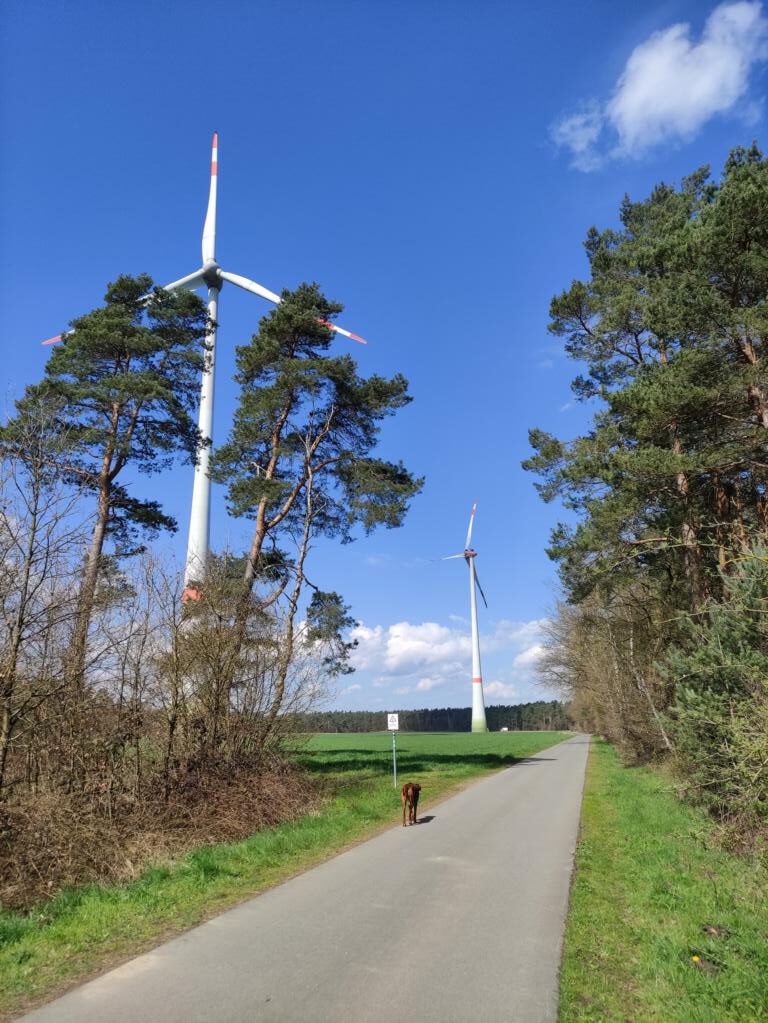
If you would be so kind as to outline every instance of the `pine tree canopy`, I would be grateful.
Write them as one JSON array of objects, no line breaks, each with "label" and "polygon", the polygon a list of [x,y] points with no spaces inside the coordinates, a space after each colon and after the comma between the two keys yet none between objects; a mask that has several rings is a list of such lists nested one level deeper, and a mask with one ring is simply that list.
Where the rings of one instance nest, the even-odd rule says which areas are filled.
[{"label": "pine tree canopy", "polygon": [[328,354],[333,334],[323,321],[331,321],[343,307],[326,299],[316,284],[302,284],[294,291],[283,291],[282,303],[261,320],[259,331],[248,344],[237,348],[237,380],[242,390],[229,439],[214,455],[212,477],[226,484],[229,511],[237,517],[263,518],[267,532],[301,514],[296,500],[311,478],[316,497],[315,531],[349,540],[356,525],[368,531],[381,524],[391,528],[400,525],[410,500],[423,485],[402,465],[374,457],[372,452],[379,439],[380,422],[411,402],[406,379],[399,374],[390,379],[375,375],[367,378],[360,376],[352,356]]},{"label": "pine tree canopy", "polygon": [[15,437],[24,437],[23,420],[38,415],[41,404],[54,412],[55,429],[60,439],[57,468],[64,476],[97,493],[109,504],[107,530],[121,544],[139,532],[152,532],[160,528],[175,529],[175,523],[154,500],[135,499],[118,480],[128,465],[146,476],[167,469],[177,455],[194,462],[199,442],[196,418],[207,318],[205,307],[199,298],[187,290],[169,293],[153,287],[147,274],[135,277],[121,276],[108,287],[103,306],[71,322],[73,330],[51,354],[42,381],[28,388],[17,406],[17,415],[2,429],[0,440],[5,447],[13,447]]},{"label": "pine tree canopy", "polygon": [[623,201],[618,229],[590,230],[585,244],[591,274],[552,300],[550,331],[564,339],[567,353],[587,367],[572,385],[579,400],[599,400],[591,433],[568,443],[536,429],[529,435],[535,454],[523,464],[542,478],[538,488],[546,501],[557,497],[576,514],[577,524],[558,527],[549,553],[560,562],[567,593],[578,600],[595,585],[613,584],[640,569],[674,587],[684,578],[694,606],[718,589],[718,572],[751,529],[768,526],[765,456],[768,422],[768,163],[755,147],[733,150],[719,183],[711,182],[707,167],[693,173],[678,189],[662,183],[643,202]]}]

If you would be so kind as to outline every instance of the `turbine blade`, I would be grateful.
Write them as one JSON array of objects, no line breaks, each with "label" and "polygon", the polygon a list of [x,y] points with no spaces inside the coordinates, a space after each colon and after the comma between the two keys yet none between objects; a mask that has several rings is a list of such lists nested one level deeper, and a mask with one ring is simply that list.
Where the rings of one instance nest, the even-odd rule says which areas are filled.
[{"label": "turbine blade", "polygon": [[[201,269],[180,279],[163,286],[163,290],[170,292],[182,288],[186,288],[190,290],[195,290],[204,284],[202,267]],[[41,345],[46,346],[62,341],[75,331],[68,331],[42,342]],[[148,293],[142,297],[140,301],[145,302],[151,298],[152,293]]]},{"label": "turbine blade", "polygon": [[[279,304],[282,300],[280,296],[259,284],[245,277],[219,269],[218,273],[221,278],[274,303]],[[320,322],[331,330],[364,344],[368,344],[365,339],[329,321],[320,319]]]},{"label": "turbine blade", "polygon": [[[195,290],[204,284],[203,275],[203,269],[201,268],[193,273],[175,281],[163,286],[163,290],[168,291],[172,291],[184,288],[191,290]],[[149,294],[142,298],[147,299],[151,296]]]},{"label": "turbine blade", "polygon": [[276,304],[281,302],[280,296],[257,283],[247,278],[223,270],[219,270],[219,275],[222,279],[230,282],[243,289],[251,292]]},{"label": "turbine blade", "polygon": [[457,554],[450,556],[444,557],[440,560],[449,560],[462,558],[462,560],[465,556],[464,553],[460,553],[462,554]]},{"label": "turbine blade", "polygon": [[210,192],[207,211],[203,229],[202,242],[202,259],[204,265],[215,261],[216,217],[218,154],[218,135],[214,131],[212,144]]},{"label": "turbine blade", "polygon": [[485,605],[488,609],[488,603],[484,593],[480,584],[476,569],[475,570],[475,581],[477,588],[479,591]]},{"label": "turbine blade", "polygon": [[366,345],[368,344],[367,340],[356,334],[348,331],[327,320],[320,320],[320,322],[331,330],[335,332],[358,342]]},{"label": "turbine blade", "polygon": [[466,539],[465,545],[465,549],[469,549],[471,540],[471,536],[473,527],[474,518],[476,511],[477,506],[477,502],[475,502],[472,507]]}]

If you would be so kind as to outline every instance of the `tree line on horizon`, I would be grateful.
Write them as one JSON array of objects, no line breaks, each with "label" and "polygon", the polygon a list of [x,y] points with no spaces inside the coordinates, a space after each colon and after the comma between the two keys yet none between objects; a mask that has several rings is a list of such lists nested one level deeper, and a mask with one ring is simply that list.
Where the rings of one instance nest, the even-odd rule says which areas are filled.
[{"label": "tree line on horizon", "polygon": [[607,735],[633,761],[670,757],[687,798],[705,806],[741,835],[759,833],[768,823],[768,162],[755,143],[732,151],[718,181],[703,167],[675,186],[660,183],[645,200],[623,199],[617,227],[589,230],[585,246],[590,272],[552,300],[550,330],[564,342],[565,353],[584,367],[572,384],[576,398],[594,413],[587,433],[567,441],[535,428],[530,435],[534,453],[523,466],[538,475],[541,498],[562,503],[568,517],[553,531],[549,553],[559,566],[563,600],[551,623],[542,677],[561,688],[580,727]]},{"label": "tree line on horizon", "polygon": [[[566,705],[559,700],[530,702],[513,705],[494,705],[486,707],[486,719],[490,732],[506,728],[512,731],[535,730],[565,731],[571,728],[572,722]],[[312,733],[374,732],[387,730],[387,711],[365,711],[331,710],[305,712],[294,716],[293,724],[297,732]],[[399,711],[399,730],[409,732],[471,732],[471,707],[459,708],[428,708]]]}]

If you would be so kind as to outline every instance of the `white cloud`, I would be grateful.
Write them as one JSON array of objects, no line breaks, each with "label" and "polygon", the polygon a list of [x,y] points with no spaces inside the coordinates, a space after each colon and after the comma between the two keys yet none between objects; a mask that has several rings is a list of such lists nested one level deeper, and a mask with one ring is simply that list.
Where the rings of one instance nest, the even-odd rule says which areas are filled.
[{"label": "white cloud", "polygon": [[449,621],[453,622],[460,625],[467,626],[469,625],[469,619],[463,616],[458,615],[454,614],[449,614],[448,617]]},{"label": "white cloud", "polygon": [[522,668],[532,668],[541,660],[545,653],[545,647],[540,643],[535,643],[517,655],[513,661],[513,668],[519,669]]},{"label": "white cloud", "polygon": [[362,685],[354,683],[348,686],[342,690],[342,693],[349,693],[362,690]]},{"label": "white cloud", "polygon": [[500,620],[497,624],[494,632],[490,639],[490,649],[498,650],[508,647],[526,648],[532,644],[539,641],[548,622],[546,618],[531,620],[527,622],[516,622],[508,620]]},{"label": "white cloud", "polygon": [[513,700],[517,694],[517,687],[499,680],[495,680],[483,685],[484,694],[486,698],[492,698],[494,697],[505,700]]},{"label": "white cloud", "polygon": [[592,101],[581,110],[563,118],[551,127],[551,136],[555,144],[570,151],[572,158],[572,166],[584,171],[596,170],[602,164],[603,160],[596,150],[596,145],[603,129],[604,121],[604,114],[600,106],[596,101]]},{"label": "white cloud", "polygon": [[416,690],[428,691],[445,683],[445,679],[439,678],[425,677],[420,679],[416,686]]},{"label": "white cloud", "polygon": [[[351,637],[359,642],[352,654],[352,663],[356,670],[370,670],[377,673],[377,684],[385,684],[387,676],[405,676],[418,674],[433,679],[441,679],[455,673],[466,674],[466,666],[471,654],[471,638],[468,627],[453,628],[433,622],[412,623],[403,621],[387,627],[380,626],[370,627],[361,622],[351,630]],[[547,619],[539,619],[523,622],[500,619],[492,630],[481,635],[483,653],[495,653],[508,650],[519,652],[538,642]]]},{"label": "white cloud", "polygon": [[[466,699],[465,690],[471,663],[471,638],[468,623],[451,627],[434,622],[399,622],[387,627],[358,624],[351,633],[359,642],[352,656],[354,667],[361,672],[370,671],[373,675],[372,687],[391,688],[392,695],[426,694],[440,687],[445,687],[444,700]],[[501,619],[481,635],[481,652],[491,669],[511,676],[512,682],[497,678],[483,686],[486,696],[501,702],[507,701],[532,685],[537,662],[543,651],[543,630],[547,619],[536,619],[525,622]],[[502,663],[493,668],[494,661]]]},{"label": "white cloud", "polygon": [[746,100],[752,66],[768,57],[768,24],[758,0],[740,0],[716,6],[705,23],[699,42],[693,42],[689,23],[678,23],[653,34],[633,50],[608,102],[592,101],[574,113],[560,119],[550,130],[553,141],[570,152],[573,166],[584,171],[596,170],[608,158],[639,156],[663,142],[689,141],[713,117],[733,110],[743,100],[745,115],[755,117],[755,101]]},{"label": "white cloud", "polygon": [[463,661],[471,652],[469,634],[432,622],[416,624],[401,622],[389,626],[386,630],[379,625],[372,629],[361,623],[351,631],[351,638],[358,640],[358,646],[352,655],[352,662],[355,668],[376,670],[396,675],[406,675],[433,665],[445,666],[458,660]]},{"label": "white cloud", "polygon": [[379,567],[389,565],[392,560],[391,555],[387,554],[372,554],[366,556],[364,560],[367,565],[371,567]]},{"label": "white cloud", "polygon": [[[361,622],[351,631],[358,644],[352,655],[353,665],[360,673],[364,696],[370,705],[381,703],[379,692],[386,690],[385,700],[391,705],[393,697],[403,698],[401,706],[466,706],[470,700],[471,642],[469,623],[455,616],[448,625],[430,621],[415,623],[403,621],[388,625],[371,626]],[[536,667],[544,649],[544,635],[548,619],[542,618],[523,621],[502,618],[481,627],[481,651],[483,667],[490,682],[483,683],[486,700],[492,703],[506,703],[548,698],[541,690],[536,677]]]}]

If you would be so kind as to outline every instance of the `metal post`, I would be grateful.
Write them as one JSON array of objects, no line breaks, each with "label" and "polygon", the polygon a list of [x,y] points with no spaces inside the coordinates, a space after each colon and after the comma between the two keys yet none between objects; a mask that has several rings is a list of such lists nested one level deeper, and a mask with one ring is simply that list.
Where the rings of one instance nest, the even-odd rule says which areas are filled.
[{"label": "metal post", "polygon": [[396,733],[394,730],[392,733],[393,745],[393,768],[394,786],[397,790],[397,775],[396,752]]}]

